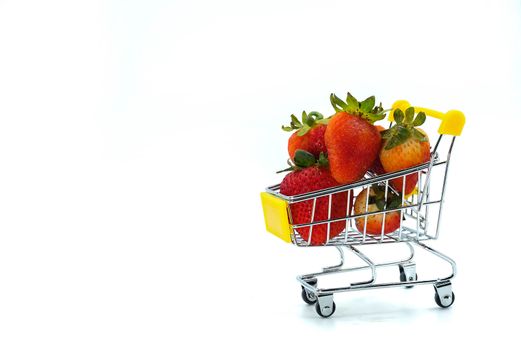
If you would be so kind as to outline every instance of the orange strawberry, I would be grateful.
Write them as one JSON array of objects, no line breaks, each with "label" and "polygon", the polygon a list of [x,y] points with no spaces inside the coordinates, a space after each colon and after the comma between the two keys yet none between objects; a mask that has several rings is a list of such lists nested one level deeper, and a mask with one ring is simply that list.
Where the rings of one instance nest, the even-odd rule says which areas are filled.
[{"label": "orange strawberry", "polygon": [[[389,129],[382,132],[383,144],[379,157],[382,165],[386,172],[392,172],[409,168],[429,161],[430,157],[430,146],[428,138],[425,132],[417,127],[424,123],[426,118],[425,113],[421,112],[415,116],[414,107],[409,107],[404,113],[399,109],[395,110],[394,115],[395,125]],[[418,179],[418,172],[405,176],[405,195],[410,194],[416,186]],[[395,191],[402,192],[404,188],[403,180],[403,176],[390,181]]]},{"label": "orange strawberry", "polygon": [[[388,187],[387,196],[387,202],[385,199],[385,186],[380,186],[374,185],[370,188],[369,199],[367,199],[367,189],[364,189],[357,197],[354,206],[354,214],[357,215],[385,210],[396,209],[400,207],[401,203],[401,196],[394,194]],[[396,230],[400,227],[401,211],[398,210],[385,213],[385,222],[384,219],[384,214],[375,214],[359,217],[355,219],[355,223],[358,230],[363,233],[364,231],[370,235],[380,235],[382,232],[382,225],[384,225],[383,229],[384,234],[390,233]]]},{"label": "orange strawberry", "polygon": [[330,95],[331,102],[337,113],[332,116],[325,133],[325,141],[329,159],[331,172],[336,181],[342,184],[350,183],[358,180],[362,178],[378,156],[381,145],[381,139],[380,134],[373,124],[376,121],[384,118],[385,116],[382,106],[375,107],[375,99],[374,95],[361,102],[359,102],[348,92],[346,103],[333,94]]},{"label": "orange strawberry", "polygon": [[308,114],[304,111],[302,113],[302,123],[292,114],[290,126],[282,126],[282,129],[289,132],[290,131],[296,130],[290,137],[288,141],[288,153],[290,158],[293,159],[298,148],[309,152],[318,158],[321,152],[326,153],[326,148],[324,138],[327,122],[328,124],[329,119],[325,119],[321,113],[313,111]]}]

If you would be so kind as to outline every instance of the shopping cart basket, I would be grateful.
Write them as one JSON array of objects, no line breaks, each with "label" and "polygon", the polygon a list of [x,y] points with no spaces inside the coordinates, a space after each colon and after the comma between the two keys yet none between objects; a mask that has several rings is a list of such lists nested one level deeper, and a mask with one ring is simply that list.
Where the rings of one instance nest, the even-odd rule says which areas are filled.
[{"label": "shopping cart basket", "polygon": [[[261,193],[261,197],[267,231],[286,241],[300,247],[311,247],[313,231],[319,225],[327,225],[327,237],[323,246],[335,246],[340,254],[340,261],[337,265],[325,267],[323,271],[296,276],[302,288],[302,297],[305,302],[311,305],[315,304],[316,312],[323,317],[329,317],[335,312],[334,293],[392,287],[408,287],[432,284],[435,290],[435,302],[441,307],[446,308],[452,305],[455,299],[451,283],[456,274],[456,264],[451,258],[428,246],[423,241],[438,239],[445,193],[448,169],[452,150],[457,136],[461,134],[466,119],[462,112],[454,110],[444,113],[421,107],[415,107],[416,111],[441,120],[435,145],[431,150],[430,160],[423,164],[400,171],[378,175],[368,172],[363,179],[350,184],[329,188],[323,190],[291,196],[282,195],[279,191],[280,185],[271,186]],[[402,205],[397,208],[366,212],[354,216],[349,208],[344,216],[332,218],[331,209],[334,196],[341,194],[347,199],[347,208],[351,207],[353,200],[365,190],[369,191],[374,185],[385,189],[385,199],[395,191],[390,185],[390,180],[402,178],[404,191],[407,179],[417,175],[417,188],[408,196],[400,196]],[[414,261],[414,246],[419,247],[450,264],[452,271],[451,275],[441,278],[419,280],[416,271],[416,265]],[[410,253],[407,259],[376,264],[365,254],[360,251],[359,245],[402,243],[409,248]],[[367,269],[371,271],[371,278],[335,288],[319,288],[318,278],[329,274],[354,272]],[[311,222],[293,224],[291,218],[291,205],[306,201],[312,203]],[[384,216],[381,235],[367,232],[365,223],[362,230],[354,221],[361,219],[367,223],[367,216],[380,214]],[[377,269],[391,266],[399,266],[400,282],[377,283]],[[385,234],[385,216],[398,211],[401,217],[399,229]],[[314,209],[318,201],[328,200],[328,220],[314,220]],[[366,265],[348,268],[344,267],[344,249],[350,251],[360,258]],[[388,117],[392,125],[394,110],[399,109],[404,110],[411,106],[406,100],[395,101]],[[345,228],[340,234],[330,237],[331,224],[345,221]],[[298,231],[306,227],[306,240]],[[365,196],[367,209],[369,196]]]}]

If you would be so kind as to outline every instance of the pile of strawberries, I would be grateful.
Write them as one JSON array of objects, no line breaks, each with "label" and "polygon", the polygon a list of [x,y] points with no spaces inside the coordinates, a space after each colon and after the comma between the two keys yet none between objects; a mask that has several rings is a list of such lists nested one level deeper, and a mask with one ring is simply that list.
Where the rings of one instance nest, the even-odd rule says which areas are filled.
[{"label": "pile of strawberries", "polygon": [[[374,95],[360,102],[348,92],[345,102],[332,93],[329,98],[336,113],[326,119],[320,112],[302,113],[301,121],[292,114],[290,125],[281,127],[286,131],[293,132],[288,141],[289,167],[282,171],[290,171],[284,178],[280,185],[280,194],[291,196],[355,182],[363,178],[369,172],[377,175],[398,171],[427,162],[430,158],[430,145],[426,133],[417,127],[425,123],[426,115],[422,112],[415,114],[413,106],[404,111],[397,109],[394,113],[394,125],[388,129],[374,123],[385,118],[385,111],[380,103],[377,107]],[[313,207],[313,199],[291,204],[291,217],[293,224],[306,224],[324,220],[345,218],[351,215],[354,206],[354,215],[400,208],[402,201],[402,196],[410,194],[415,188],[418,180],[417,172],[407,176],[404,185],[402,177],[391,180],[390,184],[395,191],[386,191],[385,186],[375,185],[356,194],[352,192],[340,192],[333,195],[329,206],[329,196],[319,197]],[[358,217],[355,221],[357,229],[361,232],[374,235],[391,233],[400,227],[401,215],[400,209],[382,214],[375,214]],[[304,240],[309,240],[311,231],[310,245],[322,245],[345,230],[346,220],[339,221],[298,228],[297,231]]]}]

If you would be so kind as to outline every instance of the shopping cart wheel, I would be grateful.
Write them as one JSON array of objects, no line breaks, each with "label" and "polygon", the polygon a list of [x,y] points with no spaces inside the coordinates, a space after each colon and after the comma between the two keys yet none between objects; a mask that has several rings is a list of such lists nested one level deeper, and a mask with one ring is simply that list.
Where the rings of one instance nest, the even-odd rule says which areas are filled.
[{"label": "shopping cart wheel", "polygon": [[317,303],[315,304],[315,308],[318,315],[325,318],[330,317],[335,312],[336,308],[336,306],[333,300],[333,295],[331,294],[332,295],[327,295],[318,297]]},{"label": "shopping cart wheel", "polygon": [[[414,277],[412,276],[408,277],[410,278],[408,280],[404,273],[400,273],[400,281],[403,282],[412,281],[416,281],[418,280],[418,276],[416,273]],[[413,288],[414,286],[410,285],[412,286],[405,286],[405,288]]]},{"label": "shopping cart wheel", "polygon": [[437,305],[443,308],[448,308],[453,304],[455,300],[455,296],[452,290],[450,281],[445,281],[434,284],[435,294],[435,301]]},{"label": "shopping cart wheel", "polygon": [[301,294],[302,298],[307,304],[312,305],[316,303],[317,302],[317,298],[315,294],[309,291],[302,287],[302,292]]},{"label": "shopping cart wheel", "polygon": [[455,295],[452,291],[451,296],[447,295],[446,295],[442,298],[441,299],[438,293],[435,293],[435,301],[437,305],[443,308],[447,308],[451,306],[454,303],[455,299]]},{"label": "shopping cart wheel", "polygon": [[[316,295],[312,292],[306,289],[302,286],[302,292],[301,294],[302,298],[307,304],[312,305],[316,303],[317,299]],[[306,282],[311,285],[316,287],[317,283],[317,279],[315,277],[314,279],[308,280]]]},{"label": "shopping cart wheel", "polygon": [[[403,282],[416,281],[418,280],[418,276],[416,272],[416,265],[413,263],[409,263],[407,264],[401,264],[397,266],[399,266],[400,276],[400,281]],[[412,288],[415,286],[407,286],[404,288]]]}]

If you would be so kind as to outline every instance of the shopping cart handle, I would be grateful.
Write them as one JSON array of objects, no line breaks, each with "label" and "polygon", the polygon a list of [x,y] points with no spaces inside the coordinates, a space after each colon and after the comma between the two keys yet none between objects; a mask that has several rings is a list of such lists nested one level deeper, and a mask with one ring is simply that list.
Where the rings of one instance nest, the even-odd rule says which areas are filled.
[{"label": "shopping cart handle", "polygon": [[[427,115],[441,120],[440,126],[437,133],[455,136],[460,136],[465,124],[465,115],[461,111],[455,110],[451,110],[445,113],[430,109],[427,108],[414,106],[416,112],[423,112]],[[396,109],[400,109],[404,111],[412,105],[407,100],[397,100],[392,106],[392,110],[389,115],[388,119],[392,122],[394,119],[394,112]]]}]

